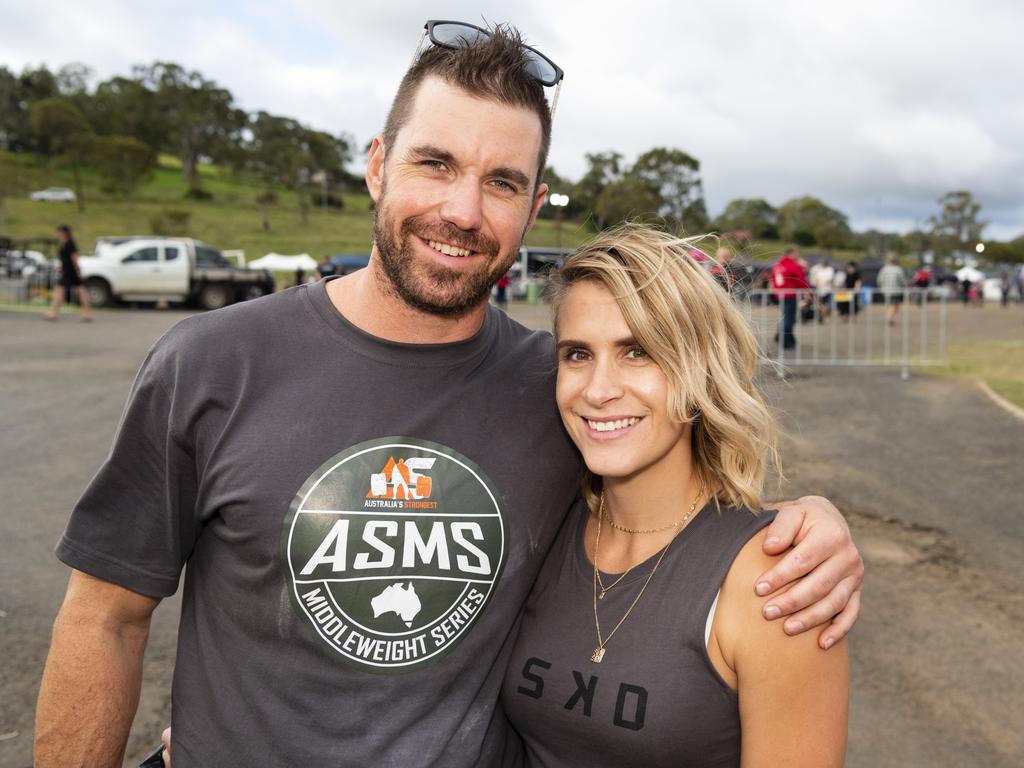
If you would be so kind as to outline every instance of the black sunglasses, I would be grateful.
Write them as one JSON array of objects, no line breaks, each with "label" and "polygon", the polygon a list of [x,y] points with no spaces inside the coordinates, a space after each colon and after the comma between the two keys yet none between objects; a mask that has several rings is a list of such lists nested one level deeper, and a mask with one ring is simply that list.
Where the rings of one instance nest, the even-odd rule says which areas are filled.
[{"label": "black sunglasses", "polygon": [[[447,20],[430,20],[425,23],[424,33],[434,45],[447,48],[470,47],[491,36],[491,32],[480,27],[463,22]],[[555,86],[564,78],[564,72],[554,62],[531,46],[521,45],[527,59],[526,71],[540,83],[545,86]]]}]

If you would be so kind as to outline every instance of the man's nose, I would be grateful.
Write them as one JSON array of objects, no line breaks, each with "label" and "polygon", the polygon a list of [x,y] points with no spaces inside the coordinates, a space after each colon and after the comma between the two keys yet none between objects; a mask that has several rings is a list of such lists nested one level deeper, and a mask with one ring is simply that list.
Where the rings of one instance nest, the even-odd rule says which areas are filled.
[{"label": "man's nose", "polygon": [[441,206],[440,215],[443,220],[447,221],[461,229],[469,231],[478,230],[482,227],[482,191],[477,180],[470,176],[464,176],[455,180],[446,190],[446,197]]}]

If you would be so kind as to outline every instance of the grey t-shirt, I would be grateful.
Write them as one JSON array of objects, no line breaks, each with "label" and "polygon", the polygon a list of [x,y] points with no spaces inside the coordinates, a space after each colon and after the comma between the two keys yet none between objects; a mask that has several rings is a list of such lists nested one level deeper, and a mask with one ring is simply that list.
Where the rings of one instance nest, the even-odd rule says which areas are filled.
[{"label": "grey t-shirt", "polygon": [[[585,552],[583,540],[588,511],[582,500],[556,541],[528,601],[503,688],[502,701],[510,721],[524,739],[528,767],[555,768],[621,766],[711,768],[740,766],[740,727],[737,695],[716,672],[707,653],[705,636],[710,611],[725,576],[743,545],[776,516],[770,511],[755,516],[748,510],[704,508],[673,542],[635,608],[610,640],[600,664],[590,658],[596,647],[593,565]],[[597,603],[605,639],[627,610],[655,565],[656,556],[637,566]],[[604,585],[614,583],[618,575],[601,573]]]},{"label": "grey t-shirt", "polygon": [[372,337],[351,325],[332,307],[322,282],[181,321],[155,344],[137,376],[110,456],[76,506],[56,553],[67,565],[144,594],[163,597],[176,591],[182,567],[187,564],[172,700],[175,768],[220,765],[424,765],[469,766],[516,762],[519,752],[497,700],[522,605],[578,489],[579,456],[563,431],[554,402],[552,338],[519,326],[498,310],[489,310],[481,330],[467,341],[436,345],[404,345]]}]

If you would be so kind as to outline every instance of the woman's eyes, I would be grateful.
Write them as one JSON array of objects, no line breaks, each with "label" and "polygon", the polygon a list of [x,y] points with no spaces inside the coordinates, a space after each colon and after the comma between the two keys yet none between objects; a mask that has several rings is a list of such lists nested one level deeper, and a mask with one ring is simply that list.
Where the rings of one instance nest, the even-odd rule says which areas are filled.
[{"label": "woman's eyes", "polygon": [[587,359],[589,355],[586,350],[575,348],[569,348],[564,351],[563,358],[566,362],[581,362]]},{"label": "woman's eyes", "polygon": [[[563,353],[563,360],[567,362],[582,362],[591,359],[591,353],[587,350],[580,348],[568,348]],[[639,346],[632,346],[624,350],[623,355],[624,359],[633,361],[640,360],[646,361],[650,357],[643,348]]]}]

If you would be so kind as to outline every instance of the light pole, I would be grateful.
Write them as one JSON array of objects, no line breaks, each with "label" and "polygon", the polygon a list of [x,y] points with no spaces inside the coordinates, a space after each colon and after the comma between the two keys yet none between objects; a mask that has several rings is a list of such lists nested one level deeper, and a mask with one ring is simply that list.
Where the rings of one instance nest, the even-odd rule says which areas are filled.
[{"label": "light pole", "polygon": [[556,244],[559,249],[562,245],[561,236],[561,226],[563,218],[564,208],[569,204],[569,196],[555,193],[549,196],[549,203],[556,208],[555,216],[556,240]]}]

